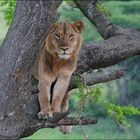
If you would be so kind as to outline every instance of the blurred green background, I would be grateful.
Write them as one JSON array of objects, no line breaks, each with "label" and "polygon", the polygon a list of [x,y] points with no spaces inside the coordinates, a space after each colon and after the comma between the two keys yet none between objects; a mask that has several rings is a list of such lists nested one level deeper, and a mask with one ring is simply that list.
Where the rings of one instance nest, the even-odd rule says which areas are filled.
[{"label": "blurred green background", "polygon": [[[102,98],[105,102],[112,103],[120,105],[132,105],[140,109],[140,57],[137,56],[120,63],[116,66],[122,66],[127,68],[126,75],[122,78],[118,80],[111,81],[103,84],[98,84],[103,94]],[[112,118],[108,117],[101,107],[94,102],[89,101],[87,104],[83,113],[84,116],[92,116],[98,119],[98,123],[94,125],[82,126],[84,131],[88,137],[88,139],[140,139],[140,117],[136,115],[131,117],[129,115],[127,118],[128,123],[132,126],[128,128],[118,125]],[[112,0],[102,0],[102,3],[110,17],[109,17],[112,22],[125,28],[132,28],[140,31],[140,1],[130,0],[114,1]],[[71,21],[82,20],[85,24],[85,28],[83,34],[84,39],[84,43],[88,42],[93,43],[96,41],[104,40],[97,31],[95,27],[89,21],[80,11],[79,9],[75,8],[75,6],[72,2],[68,0],[63,2],[58,9],[58,21],[62,21],[66,20]],[[41,129],[39,130],[31,136],[25,139],[82,139],[83,137],[80,130],[79,125],[73,128],[72,133],[65,135],[61,134],[58,130],[58,128],[54,129]],[[0,43],[1,45],[9,26],[11,22],[12,12],[13,14],[15,4],[15,0],[10,0],[7,4],[3,4],[5,0],[2,0],[2,3],[0,7]],[[75,94],[72,94],[72,98],[70,102],[70,105],[73,110],[72,116],[76,115],[77,106],[78,98],[75,90]]]}]

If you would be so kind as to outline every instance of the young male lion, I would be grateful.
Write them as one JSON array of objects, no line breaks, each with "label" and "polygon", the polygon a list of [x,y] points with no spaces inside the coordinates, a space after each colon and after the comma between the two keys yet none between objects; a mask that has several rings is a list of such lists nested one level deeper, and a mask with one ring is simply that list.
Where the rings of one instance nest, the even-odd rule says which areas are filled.
[{"label": "young male lion", "polygon": [[[39,94],[38,94],[40,106],[40,111],[38,114],[38,119],[46,119],[53,116],[53,114],[58,113],[61,111],[61,105],[68,88],[71,76],[74,71],[76,67],[79,51],[81,47],[82,42],[82,38],[81,33],[84,27],[84,25],[82,21],[77,21],[74,23],[65,22],[61,23],[56,23],[52,25],[48,34],[45,45],[41,52],[39,56],[38,65],[38,73],[37,78],[39,81],[38,90],[39,88]],[[63,106],[64,104],[64,111],[68,110],[68,106],[66,105],[68,101],[64,101]],[[52,88],[52,84],[53,86],[53,91]]]}]

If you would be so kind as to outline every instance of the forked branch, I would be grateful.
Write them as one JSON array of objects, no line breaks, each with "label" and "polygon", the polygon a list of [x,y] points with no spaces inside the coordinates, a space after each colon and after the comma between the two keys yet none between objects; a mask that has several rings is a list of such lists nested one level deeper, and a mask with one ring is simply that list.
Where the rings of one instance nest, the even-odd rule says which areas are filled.
[{"label": "forked branch", "polygon": [[96,0],[76,0],[75,2],[77,6],[90,21],[95,25],[99,32],[105,40],[106,39],[107,39],[114,36],[119,35],[126,35],[135,34],[140,35],[140,32],[136,31],[137,30],[125,29],[119,26],[112,23],[111,22],[109,19],[108,15],[104,12],[103,13],[104,8],[100,2]]},{"label": "forked branch", "polygon": [[46,120],[48,121],[43,120],[41,121],[36,119],[35,118],[33,122],[31,122],[27,129],[23,133],[21,136],[21,137],[24,136],[24,137],[32,134],[37,130],[41,128],[55,128],[59,126],[63,126],[65,125],[67,126],[72,125],[70,126],[75,125],[73,126],[80,125],[87,125],[96,124],[97,122],[98,121],[94,118],[89,118],[85,117],[87,118],[81,117],[82,118],[76,117],[65,117],[71,112],[69,111],[66,112],[56,117],[53,117],[53,118]]}]

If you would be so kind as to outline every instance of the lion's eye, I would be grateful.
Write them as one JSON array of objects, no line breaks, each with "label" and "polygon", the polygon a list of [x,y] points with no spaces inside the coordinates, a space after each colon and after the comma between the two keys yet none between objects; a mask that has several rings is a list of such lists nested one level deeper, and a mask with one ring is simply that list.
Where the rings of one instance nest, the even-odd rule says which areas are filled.
[{"label": "lion's eye", "polygon": [[71,38],[75,35],[71,34],[70,33],[69,38]]},{"label": "lion's eye", "polygon": [[55,34],[55,37],[58,39],[60,39],[60,35],[59,34]]}]

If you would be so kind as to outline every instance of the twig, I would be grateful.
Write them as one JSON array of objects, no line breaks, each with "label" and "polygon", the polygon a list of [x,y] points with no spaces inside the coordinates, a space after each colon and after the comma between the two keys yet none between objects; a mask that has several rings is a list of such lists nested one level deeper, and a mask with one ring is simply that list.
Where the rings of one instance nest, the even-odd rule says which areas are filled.
[{"label": "twig", "polygon": [[87,136],[84,131],[81,124],[81,120],[79,116],[79,127],[81,132],[84,137],[84,140],[87,140]]}]

